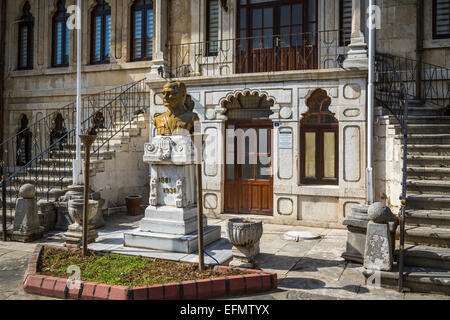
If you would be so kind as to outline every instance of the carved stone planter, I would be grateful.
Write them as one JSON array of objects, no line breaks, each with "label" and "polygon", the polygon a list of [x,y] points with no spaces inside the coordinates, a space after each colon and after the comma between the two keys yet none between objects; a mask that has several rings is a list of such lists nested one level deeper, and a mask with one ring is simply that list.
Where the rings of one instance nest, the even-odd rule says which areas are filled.
[{"label": "carved stone planter", "polygon": [[229,264],[232,266],[237,266],[247,268],[251,268],[255,267],[255,259],[258,254],[259,256],[260,250],[259,245],[260,239],[263,233],[263,226],[262,221],[256,221],[238,218],[228,220],[228,236],[229,240],[233,246],[232,252],[233,256],[233,261]]},{"label": "carved stone planter", "polygon": [[[68,206],[69,213],[75,222],[69,226],[68,231],[64,234],[65,244],[66,247],[78,247],[81,242],[82,238],[82,230],[84,202],[84,199],[74,199],[69,201]],[[99,202],[94,200],[89,200],[88,207],[88,222],[91,223],[91,221],[95,216],[97,214]],[[98,235],[91,224],[89,224],[88,229],[88,243],[94,242]]]}]

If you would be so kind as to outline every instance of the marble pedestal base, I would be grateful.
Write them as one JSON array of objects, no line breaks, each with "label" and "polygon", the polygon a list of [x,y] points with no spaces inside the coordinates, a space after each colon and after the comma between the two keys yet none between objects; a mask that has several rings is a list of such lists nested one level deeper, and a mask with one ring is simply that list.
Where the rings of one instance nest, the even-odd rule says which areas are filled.
[{"label": "marble pedestal base", "polygon": [[[74,248],[78,248],[81,246],[82,240],[82,227],[76,224],[74,224],[69,226],[68,231],[64,233],[63,237],[65,241],[64,247]],[[90,243],[94,243],[98,236],[98,235],[97,231],[95,231],[93,226],[89,226],[88,229],[87,243],[90,244]]]},{"label": "marble pedestal base", "polygon": [[[198,233],[197,231],[193,233],[184,235],[152,232],[146,232],[138,230],[134,232],[124,234],[124,247],[132,247],[157,250],[191,254],[198,251]],[[205,247],[221,238],[221,230],[220,226],[208,226],[204,228],[204,243]]]},{"label": "marble pedestal base", "polygon": [[255,258],[259,255],[260,251],[259,240],[256,244],[249,246],[243,247],[237,246],[233,246],[232,251],[233,259],[228,266],[236,267],[247,268],[255,268],[256,266]]}]

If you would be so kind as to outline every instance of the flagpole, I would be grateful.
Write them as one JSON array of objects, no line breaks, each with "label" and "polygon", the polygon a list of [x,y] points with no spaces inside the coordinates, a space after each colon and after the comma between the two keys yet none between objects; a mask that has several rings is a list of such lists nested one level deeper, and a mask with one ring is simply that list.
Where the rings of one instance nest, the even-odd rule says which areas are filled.
[{"label": "flagpole", "polygon": [[81,24],[82,0],[77,0],[77,7],[78,7],[76,20],[77,40],[77,85],[76,108],[76,161],[74,162],[73,179],[75,185],[81,184],[80,177],[81,170],[82,166],[81,159],[81,142],[80,138],[81,130],[81,61],[82,43],[81,38],[82,34],[81,29]]}]

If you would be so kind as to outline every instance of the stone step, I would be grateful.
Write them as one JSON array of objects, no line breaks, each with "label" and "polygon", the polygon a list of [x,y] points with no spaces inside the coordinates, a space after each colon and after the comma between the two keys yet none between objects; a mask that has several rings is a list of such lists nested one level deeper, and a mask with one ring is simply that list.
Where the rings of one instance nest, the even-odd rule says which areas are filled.
[{"label": "stone step", "polygon": [[412,194],[416,193],[417,194],[437,194],[435,193],[444,194],[450,194],[450,180],[413,180],[409,179],[411,180],[407,180],[407,187],[408,193]]},{"label": "stone step", "polygon": [[[430,123],[418,124],[410,124],[409,122],[408,127],[408,133],[411,134],[428,134],[432,133],[443,134],[450,133],[450,128],[449,123],[445,124],[438,123],[428,124]],[[402,134],[401,128],[400,125],[396,125],[395,128],[397,134]]]},{"label": "stone step", "polygon": [[[63,160],[68,158],[75,159],[76,155],[74,151],[75,150],[64,150],[60,151],[54,151],[52,154],[52,159],[57,159],[63,161]],[[91,159],[95,157],[96,158],[98,157],[103,160],[108,160],[112,159],[115,153],[116,152],[112,151],[100,150],[100,152],[91,155]],[[84,149],[81,153],[81,156],[84,160],[85,151],[84,153]]]},{"label": "stone step", "polygon": [[421,209],[432,210],[436,209],[441,210],[450,209],[450,195],[432,194],[425,195],[407,195],[407,204],[408,208]]},{"label": "stone step", "polygon": [[[450,295],[450,271],[445,269],[425,268],[405,266],[404,271],[404,280],[403,285],[405,289],[409,289],[409,291],[424,293],[433,293]],[[391,272],[379,271],[381,286],[386,288],[397,289],[398,285],[399,274],[397,265],[396,264]],[[363,273],[366,278],[373,276],[373,271],[368,270],[364,270]]]},{"label": "stone step", "polygon": [[[413,116],[442,116],[444,113],[444,109],[441,107],[428,106],[421,104],[410,105],[408,107],[408,115]],[[398,114],[400,113],[403,114],[404,110],[404,106],[391,106],[390,108],[393,113]],[[390,111],[381,107],[382,110],[378,113],[385,115],[391,116],[391,115]]]},{"label": "stone step", "polygon": [[[408,134],[408,144],[450,144],[450,134]],[[404,140],[402,135],[396,135],[396,139]]]},{"label": "stone step", "polygon": [[405,226],[405,242],[420,245],[436,246],[441,247],[450,248],[450,229],[430,227]]},{"label": "stone step", "polygon": [[446,156],[450,156],[450,144],[412,144],[408,143],[408,155],[427,155]]},{"label": "stone step", "polygon": [[[406,245],[404,252],[404,262],[406,266],[410,266],[436,268],[450,270],[450,248],[445,248],[426,246]],[[395,253],[398,255],[398,252]]]},{"label": "stone step", "polygon": [[450,211],[434,210],[407,210],[406,221],[407,225],[421,226],[438,227],[443,227],[441,228],[450,227]]},{"label": "stone step", "polygon": [[409,179],[428,180],[439,180],[450,181],[450,167],[430,167],[408,166],[407,173]]},{"label": "stone step", "polygon": [[424,155],[408,155],[407,157],[409,166],[416,166],[437,167],[444,167],[448,168],[448,164],[450,163],[450,156]]},{"label": "stone step", "polygon": [[[418,124],[450,124],[450,116],[408,116],[408,123],[409,125]],[[395,118],[392,117],[392,118],[395,122]]]}]

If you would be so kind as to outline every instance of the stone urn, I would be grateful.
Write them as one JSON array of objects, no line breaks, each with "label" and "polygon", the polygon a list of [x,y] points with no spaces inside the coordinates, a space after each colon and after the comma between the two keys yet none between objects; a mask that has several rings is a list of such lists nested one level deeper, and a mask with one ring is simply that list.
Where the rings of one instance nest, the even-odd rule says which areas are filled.
[{"label": "stone urn", "polygon": [[[69,226],[68,231],[64,234],[65,246],[68,247],[75,248],[80,247],[82,239],[83,227],[82,228],[83,221],[84,199],[74,199],[69,201],[68,206],[69,213],[75,222]],[[95,242],[96,238],[98,237],[98,233],[94,229],[92,224],[92,220],[96,215],[98,210],[99,202],[94,200],[89,200],[88,205],[88,226],[87,243],[91,243]]]},{"label": "stone urn", "polygon": [[232,252],[233,256],[233,259],[229,266],[237,266],[247,268],[253,268],[256,266],[255,259],[260,252],[259,244],[263,231],[263,226],[262,221],[257,221],[239,218],[228,220],[228,236],[229,240],[233,246]]}]

